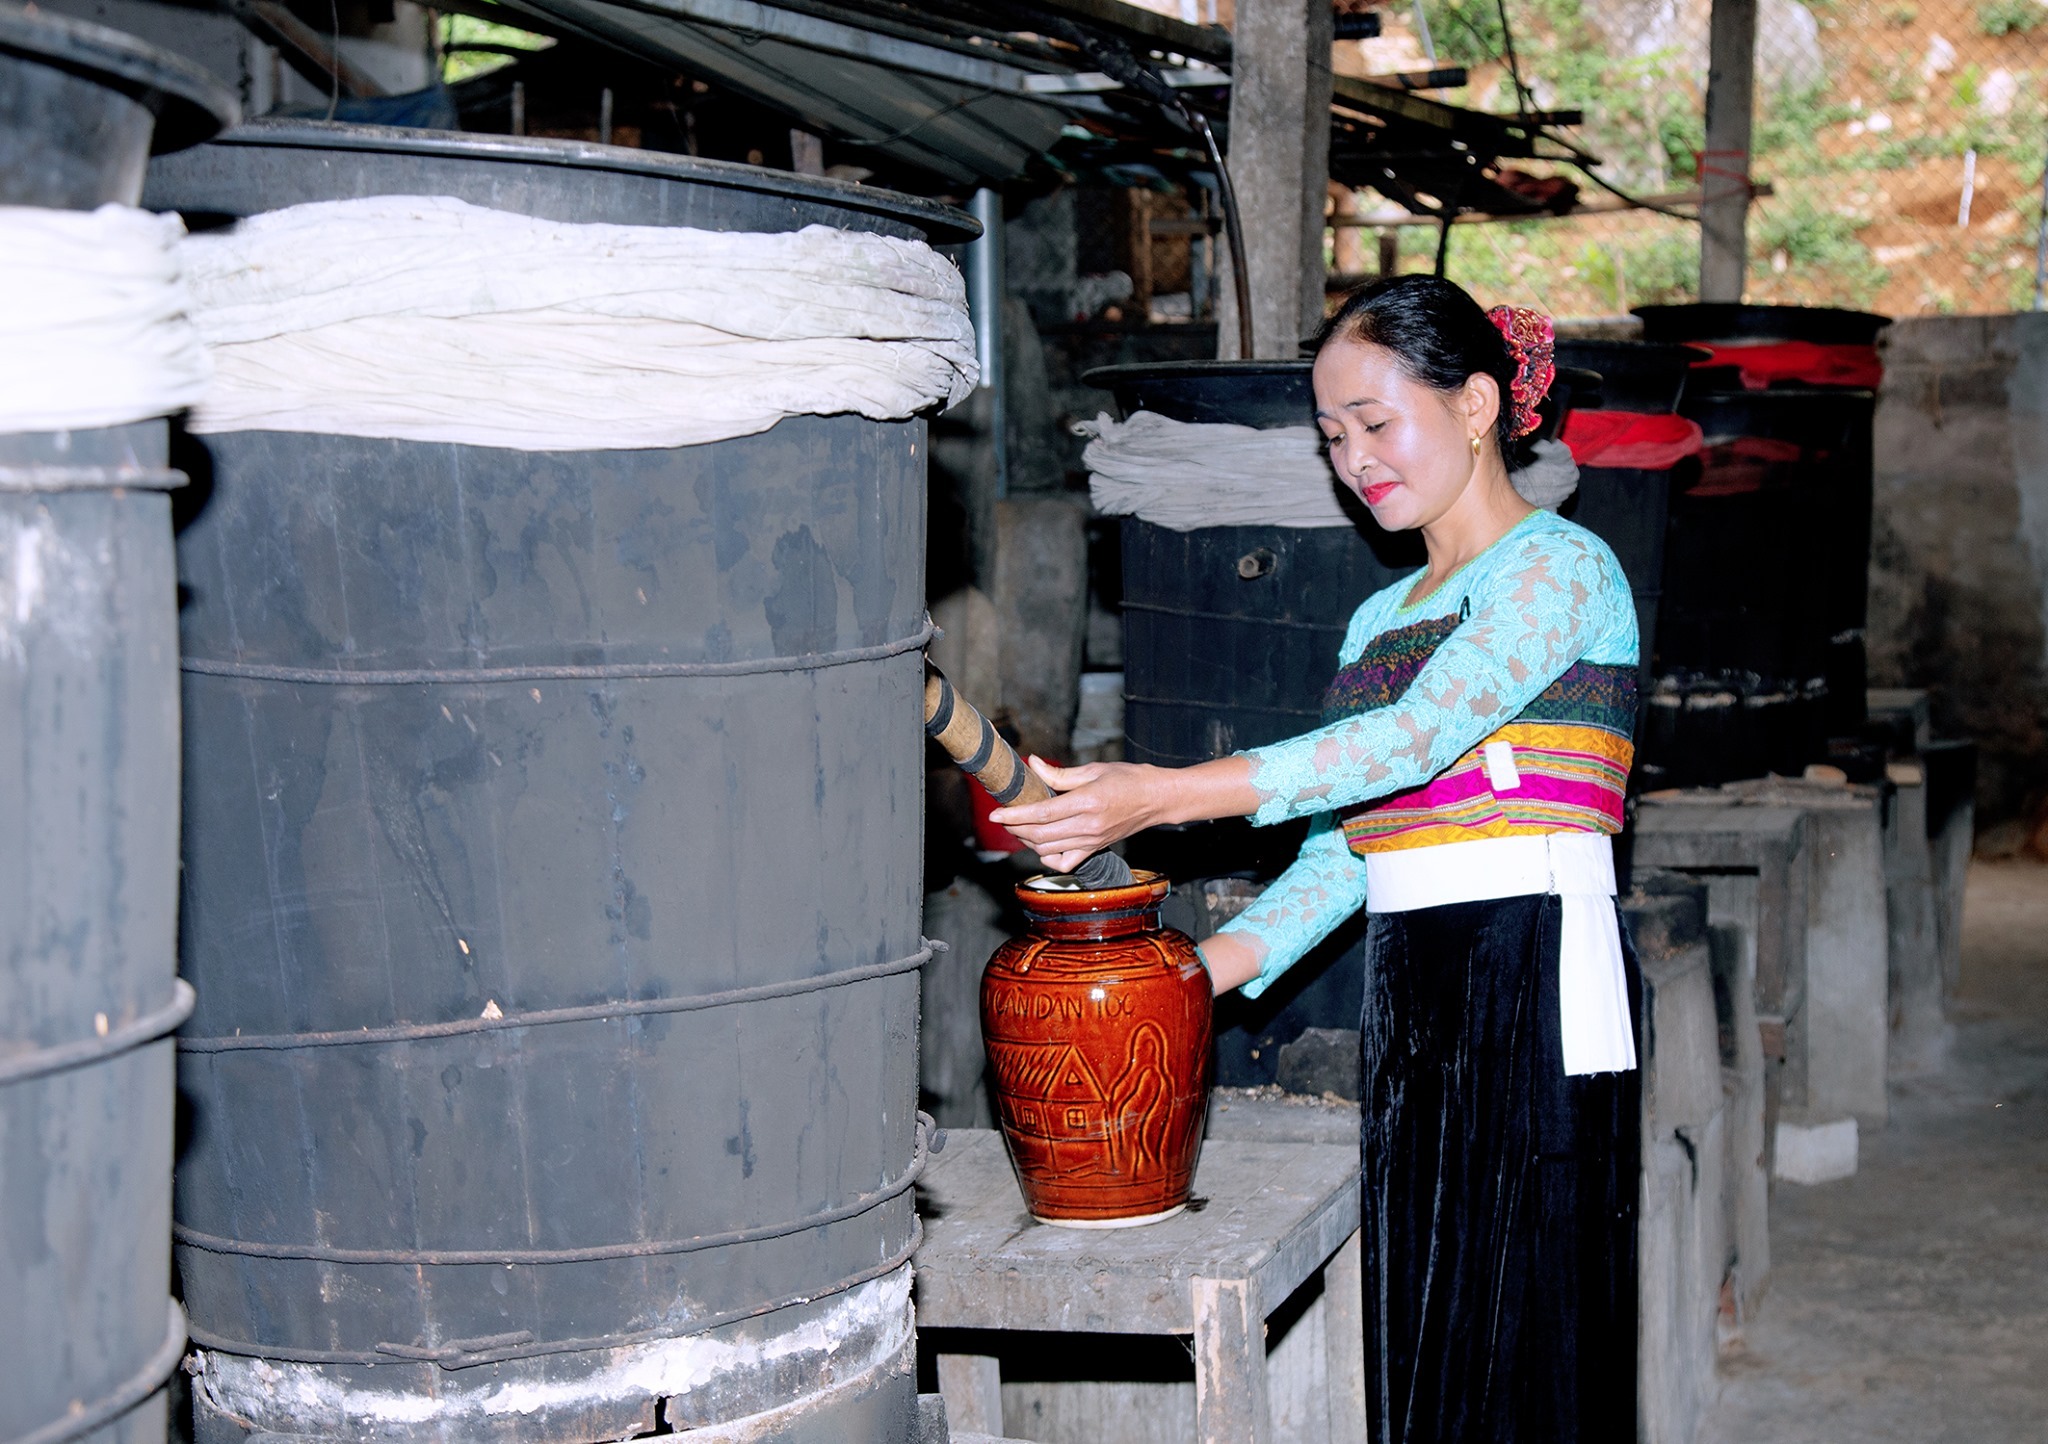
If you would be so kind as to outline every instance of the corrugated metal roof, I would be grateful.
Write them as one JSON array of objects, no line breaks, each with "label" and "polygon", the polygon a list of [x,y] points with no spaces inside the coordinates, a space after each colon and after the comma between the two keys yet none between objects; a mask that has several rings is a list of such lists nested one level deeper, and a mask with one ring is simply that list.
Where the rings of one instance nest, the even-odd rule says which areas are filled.
[{"label": "corrugated metal roof", "polygon": [[1027,89],[1034,71],[953,48],[885,35],[746,0],[500,0],[499,6],[723,83],[735,91],[799,118],[809,127],[964,185],[1001,181],[1021,173],[1032,158],[1051,147],[1069,121],[1102,105],[1093,95],[1040,96]]}]

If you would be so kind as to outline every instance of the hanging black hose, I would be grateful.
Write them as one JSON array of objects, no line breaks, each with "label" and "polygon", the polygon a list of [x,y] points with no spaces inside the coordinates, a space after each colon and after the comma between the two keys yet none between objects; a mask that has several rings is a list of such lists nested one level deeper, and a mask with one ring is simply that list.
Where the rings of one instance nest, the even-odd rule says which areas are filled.
[{"label": "hanging black hose", "polygon": [[1255,356],[1252,312],[1240,215],[1228,170],[1207,118],[1183,104],[1180,109],[1190,124],[1202,137],[1215,170],[1224,217],[1237,313],[1240,358],[1248,360]]},{"label": "hanging black hose", "polygon": [[1102,72],[1126,88],[1157,103],[1165,114],[1202,139],[1216,174],[1230,253],[1241,359],[1251,359],[1255,356],[1250,296],[1240,215],[1228,169],[1208,120],[1191,106],[1152,68],[1119,41],[1089,31],[1062,18],[1047,16],[1043,22],[1046,31],[1075,46]]}]

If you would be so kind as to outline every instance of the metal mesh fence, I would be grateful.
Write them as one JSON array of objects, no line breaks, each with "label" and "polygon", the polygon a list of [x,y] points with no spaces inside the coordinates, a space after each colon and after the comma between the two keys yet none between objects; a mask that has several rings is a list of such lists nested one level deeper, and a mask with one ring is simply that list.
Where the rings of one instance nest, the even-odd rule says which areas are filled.
[{"label": "metal mesh fence", "polygon": [[[1747,300],[1852,307],[1901,315],[2033,308],[2045,154],[2048,150],[2048,2],[2035,0],[1759,0],[1752,178],[1770,189],[1752,204]],[[1709,0],[1428,0],[1383,12],[1383,37],[1358,43],[1360,73],[1390,73],[1449,63],[1468,66],[1471,83],[1443,98],[1487,110],[1583,109],[1576,138],[1605,162],[1599,173],[1620,189],[1687,211],[1703,175],[1739,162],[1702,154]],[[1596,211],[1620,203],[1587,185],[1581,200],[1598,213],[1532,222],[1460,224],[1452,229],[1447,272],[1489,300],[1514,300],[1566,315],[1614,314],[1637,304],[1694,299],[1697,287],[1698,228],[1649,210]],[[1428,269],[1437,245],[1433,227],[1394,224],[1401,270]],[[1365,222],[1392,220],[1389,207],[1367,198]]]}]

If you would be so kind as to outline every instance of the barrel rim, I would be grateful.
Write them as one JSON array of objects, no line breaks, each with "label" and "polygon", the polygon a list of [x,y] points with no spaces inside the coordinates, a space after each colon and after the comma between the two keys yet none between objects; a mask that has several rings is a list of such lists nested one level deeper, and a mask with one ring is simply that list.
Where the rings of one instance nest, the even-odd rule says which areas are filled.
[{"label": "barrel rim", "polygon": [[1855,401],[1875,401],[1878,393],[1871,388],[1825,387],[1773,387],[1757,389],[1688,389],[1679,404],[1680,415],[1691,406],[1710,404],[1750,404],[1756,402],[1791,404],[1839,403]]},{"label": "barrel rim", "polygon": [[9,4],[0,6],[0,51],[86,76],[128,94],[157,116],[150,151],[158,155],[199,143],[241,120],[240,104],[226,86],[194,62],[122,30],[63,15]]},{"label": "barrel rim", "polygon": [[1590,353],[1608,351],[1649,361],[1665,361],[1689,367],[1696,362],[1711,359],[1713,352],[1709,346],[1697,342],[1633,340],[1629,339],[1558,337],[1555,343],[1556,353],[1562,356],[1568,348],[1575,352]]},{"label": "barrel rim", "polygon": [[516,137],[298,118],[262,118],[247,121],[213,138],[212,146],[381,153],[612,172],[815,201],[853,212],[905,222],[922,229],[933,244],[963,243],[980,236],[982,227],[969,213],[938,201],[825,177],[802,176],[739,163],[555,137]]},{"label": "barrel rim", "polygon": [[1083,373],[1082,383],[1098,389],[1109,390],[1126,383],[1187,378],[1212,378],[1291,376],[1298,375],[1306,379],[1312,369],[1313,362],[1304,358],[1279,360],[1190,360],[1144,363],[1127,363],[1093,368]]},{"label": "barrel rim", "polygon": [[[1875,344],[1878,333],[1893,323],[1894,317],[1848,308],[1734,302],[1699,302],[1640,305],[1630,311],[1649,329],[1659,330],[1659,341],[1683,340],[1728,344],[1781,340],[1790,341],[1814,339],[1801,333],[1819,328],[1843,332],[1869,330],[1868,338],[1847,344]],[[1780,321],[1788,323],[1784,330],[1756,329]],[[1693,333],[1682,338],[1669,333],[1682,330]],[[1804,326],[1795,318],[1809,318]]]}]

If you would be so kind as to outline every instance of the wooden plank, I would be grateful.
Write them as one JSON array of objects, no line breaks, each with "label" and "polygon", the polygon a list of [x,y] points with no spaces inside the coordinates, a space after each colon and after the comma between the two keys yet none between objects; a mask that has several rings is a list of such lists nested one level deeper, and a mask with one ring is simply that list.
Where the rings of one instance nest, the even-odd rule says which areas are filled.
[{"label": "wooden plank", "polygon": [[1362,1441],[1367,1438],[1366,1385],[1364,1369],[1364,1326],[1361,1234],[1355,1230],[1330,1258],[1323,1272],[1327,1397],[1331,1441]]},{"label": "wooden plank", "polygon": [[1190,1281],[1196,1368],[1196,1432],[1198,1444],[1269,1444],[1270,1427],[1263,1303],[1254,1283],[1198,1277]]},{"label": "wooden plank", "polygon": [[1196,1277],[1245,1281],[1267,1298],[1284,1299],[1358,1227],[1356,1150],[1328,1144],[1210,1140],[1204,1148],[1193,1191],[1203,1206],[1171,1220],[1127,1230],[1075,1230],[1039,1225],[1029,1217],[999,1134],[991,1130],[953,1130],[919,1188],[926,1233],[917,1257],[919,1319],[924,1326],[1141,1333],[1189,1333],[1195,1326],[1188,1285]]},{"label": "wooden plank", "polygon": [[993,1356],[940,1353],[936,1360],[939,1392],[945,1401],[948,1425],[957,1433],[961,1431],[998,1436],[1002,1434],[1000,1362]]}]

